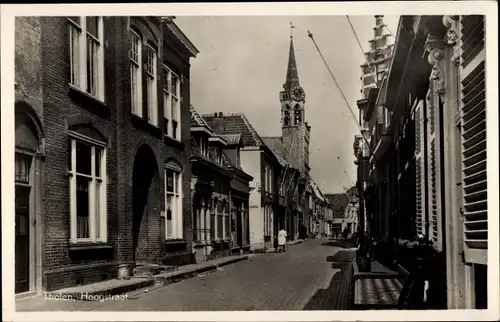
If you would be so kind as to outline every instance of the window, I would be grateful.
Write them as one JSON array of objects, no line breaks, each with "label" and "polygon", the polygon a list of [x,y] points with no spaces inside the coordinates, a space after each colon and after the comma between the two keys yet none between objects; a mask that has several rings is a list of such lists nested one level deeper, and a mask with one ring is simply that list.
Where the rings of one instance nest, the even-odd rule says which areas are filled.
[{"label": "window", "polygon": [[199,145],[200,152],[202,156],[207,157],[208,157],[208,143],[206,138],[202,136],[200,136],[198,141]]},{"label": "window", "polygon": [[181,138],[181,129],[180,125],[181,120],[180,91],[180,77],[164,65],[164,130],[166,135],[175,139],[180,140]]},{"label": "window", "polygon": [[211,204],[210,215],[210,219],[209,217],[210,222],[209,224],[210,236],[210,240],[215,240],[216,238],[216,228],[217,230],[216,223],[216,212],[219,210],[217,209],[219,201],[217,199],[213,199]]},{"label": "window", "polygon": [[268,170],[269,170],[267,165],[266,164],[264,171],[264,191],[269,191],[268,188]]},{"label": "window", "polygon": [[271,193],[273,192],[273,168],[269,167],[269,187],[267,191]]},{"label": "window", "polygon": [[214,147],[213,149],[214,155],[214,159],[216,163],[221,164],[222,164],[222,155],[221,148],[217,147]]},{"label": "window", "polygon": [[224,223],[223,225],[224,218],[224,214],[223,209],[224,211],[224,205],[222,201],[219,201],[217,207],[217,238],[219,239],[223,239],[224,237]]},{"label": "window", "polygon": [[157,59],[156,52],[150,45],[147,48],[146,72],[147,80],[147,93],[148,119],[149,123],[155,126],[158,126],[157,120],[158,116],[157,87]]},{"label": "window", "polygon": [[297,106],[296,108],[295,113],[294,117],[295,115],[294,122],[295,120],[295,125],[296,125],[300,124],[302,119],[301,116],[301,112],[298,108]]},{"label": "window", "polygon": [[223,207],[225,223],[225,238],[229,239],[230,238],[230,234],[232,230],[231,222],[230,220],[229,203],[227,202],[225,202]]},{"label": "window", "polygon": [[103,17],[93,16],[68,17],[70,57],[70,84],[88,93],[98,99],[104,102],[104,63],[103,42],[104,38]]},{"label": "window", "polygon": [[287,106],[287,110],[284,111],[284,115],[283,120],[285,121],[283,121],[285,126],[289,126],[290,124],[290,113],[288,109],[290,108],[288,107]]},{"label": "window", "polygon": [[138,34],[131,30],[132,45],[129,53],[130,65],[131,93],[131,112],[142,118],[143,113],[142,108],[142,48],[141,39]]},{"label": "window", "polygon": [[179,166],[171,164],[167,164],[165,170],[165,207],[166,223],[165,221],[166,235],[166,239],[178,238],[183,239],[182,226],[183,213],[182,196],[182,174]]},{"label": "window", "polygon": [[20,153],[16,153],[15,156],[15,183],[29,184],[30,180],[30,172],[32,156],[25,154]]},{"label": "window", "polygon": [[106,150],[104,145],[98,144],[94,140],[78,139],[70,136],[69,143],[69,161],[70,183],[70,206],[71,238],[71,242],[107,242],[107,237],[106,174]]}]

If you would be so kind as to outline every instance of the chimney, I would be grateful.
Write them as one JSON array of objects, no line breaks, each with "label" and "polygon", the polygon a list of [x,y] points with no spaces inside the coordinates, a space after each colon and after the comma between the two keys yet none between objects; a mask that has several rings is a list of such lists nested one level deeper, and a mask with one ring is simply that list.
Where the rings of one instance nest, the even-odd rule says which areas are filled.
[{"label": "chimney", "polygon": [[224,134],[224,124],[223,113],[221,112],[215,112],[214,115],[213,126],[213,130],[218,134]]}]

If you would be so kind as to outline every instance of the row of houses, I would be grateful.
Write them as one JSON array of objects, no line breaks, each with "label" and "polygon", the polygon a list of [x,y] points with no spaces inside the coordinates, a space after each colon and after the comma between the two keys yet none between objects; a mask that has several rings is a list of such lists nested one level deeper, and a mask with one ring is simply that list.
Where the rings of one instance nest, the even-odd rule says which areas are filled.
[{"label": "row of houses", "polygon": [[244,114],[201,114],[190,104],[190,60],[200,52],[173,21],[174,17],[112,17],[82,16],[78,17],[16,17],[15,26],[15,293],[50,291],[71,286],[96,282],[133,273],[134,268],[158,265],[183,265],[232,254],[274,248],[278,229],[285,228],[292,240],[298,238],[299,227],[305,225],[307,235],[325,231],[323,222],[329,219],[321,192],[311,189],[309,171],[309,136],[311,127],[305,121],[305,94],[299,83],[292,38],[291,40],[287,76],[280,97],[282,120],[282,137],[260,137]]},{"label": "row of houses", "polygon": [[[357,185],[360,192],[360,223],[363,229],[379,241],[389,240],[395,248],[407,241],[414,241],[420,235],[429,241],[439,255],[432,273],[437,282],[433,286],[439,299],[435,305],[439,308],[478,309],[487,307],[488,196],[486,166],[486,111],[485,78],[486,57],[485,38],[485,17],[480,15],[436,16],[401,16],[395,42],[387,54],[387,47],[374,46],[369,53],[379,58],[370,61],[372,66],[390,63],[375,85],[365,89],[364,97],[358,103],[362,136],[356,136],[354,146],[358,169]],[[382,16],[376,16],[377,22],[376,30],[384,27]],[[380,38],[376,33],[374,40]]]}]

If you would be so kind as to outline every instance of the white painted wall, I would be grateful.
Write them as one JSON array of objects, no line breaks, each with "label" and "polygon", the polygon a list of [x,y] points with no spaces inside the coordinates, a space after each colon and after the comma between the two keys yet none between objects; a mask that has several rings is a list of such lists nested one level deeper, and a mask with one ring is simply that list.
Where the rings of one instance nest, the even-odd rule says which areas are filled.
[{"label": "white painted wall", "polygon": [[241,158],[241,166],[243,170],[254,178],[250,185],[253,188],[250,193],[249,202],[249,219],[250,241],[250,245],[252,250],[264,248],[264,212],[261,206],[261,194],[257,188],[257,187],[261,186],[261,151],[256,148],[247,148],[241,150],[240,154]]}]

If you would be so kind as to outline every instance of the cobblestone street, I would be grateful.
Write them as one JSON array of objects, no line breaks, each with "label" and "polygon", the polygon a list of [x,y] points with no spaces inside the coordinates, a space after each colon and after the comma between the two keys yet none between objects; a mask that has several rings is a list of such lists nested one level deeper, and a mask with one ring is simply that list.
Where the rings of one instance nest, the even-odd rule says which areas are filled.
[{"label": "cobblestone street", "polygon": [[309,240],[304,243],[292,246],[286,253],[255,255],[248,260],[233,264],[197,277],[164,287],[157,288],[146,293],[142,291],[129,299],[124,301],[85,302],[81,301],[50,301],[42,299],[28,305],[23,305],[23,302],[18,303],[18,310],[42,310],[54,310],[54,304],[61,310],[136,311],[175,311],[198,310],[210,311],[219,310],[306,310],[346,309],[348,294],[347,283],[342,283],[342,262],[350,260],[353,252],[339,247],[329,245],[327,240]]}]

